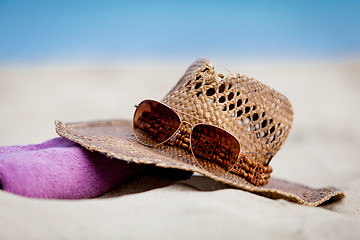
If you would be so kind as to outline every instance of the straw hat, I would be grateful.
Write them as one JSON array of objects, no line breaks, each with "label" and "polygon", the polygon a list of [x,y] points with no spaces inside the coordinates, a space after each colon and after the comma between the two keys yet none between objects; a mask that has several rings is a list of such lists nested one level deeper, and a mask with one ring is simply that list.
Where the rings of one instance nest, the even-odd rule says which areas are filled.
[{"label": "straw hat", "polygon": [[[183,125],[172,144],[164,144],[154,147],[145,146],[137,141],[132,130],[132,121],[128,120],[99,121],[95,122],[71,123],[55,122],[57,133],[63,137],[78,143],[90,151],[97,151],[105,154],[109,157],[142,164],[152,164],[159,167],[181,169],[186,171],[197,172],[213,179],[247,191],[273,198],[281,198],[315,207],[331,198],[341,198],[345,195],[338,189],[331,187],[316,189],[270,177],[269,155],[254,153],[270,153],[275,155],[286,139],[289,133],[293,118],[292,106],[287,98],[279,92],[252,78],[239,74],[230,74],[225,76],[216,72],[210,60],[202,58],[194,62],[188,69],[176,85],[161,101],[165,104],[176,110],[183,120],[194,125],[203,122],[223,128],[238,138],[240,145],[242,161],[230,172],[224,169],[217,163],[209,163],[207,168],[200,166],[193,157],[188,143],[185,139],[190,135],[191,129],[190,125]],[[253,181],[256,176],[262,181]]]}]

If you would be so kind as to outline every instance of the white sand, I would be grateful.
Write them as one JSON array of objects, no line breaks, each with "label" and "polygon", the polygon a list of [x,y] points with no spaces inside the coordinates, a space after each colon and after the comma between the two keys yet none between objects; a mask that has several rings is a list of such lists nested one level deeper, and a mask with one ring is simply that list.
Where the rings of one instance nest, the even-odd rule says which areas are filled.
[{"label": "white sand", "polygon": [[[244,63],[231,61],[214,61],[218,71],[226,73],[224,66],[234,72],[240,72],[252,76],[284,93],[293,104],[295,115],[292,131],[286,143],[273,160],[274,176],[316,187],[332,185],[344,190],[347,196],[344,200],[314,208],[291,203],[281,200],[273,200],[235,189],[230,189],[207,178],[196,177],[191,180],[160,188],[158,183],[165,180],[150,176],[133,181],[108,194],[106,198],[76,201],[41,200],[24,198],[0,191],[0,239],[18,239],[25,236],[30,239],[68,238],[75,239],[97,239],[101,237],[109,239],[184,239],[188,238],[207,239],[271,238],[286,239],[355,239],[360,237],[360,130],[358,126],[360,95],[360,60],[333,61]],[[192,58],[189,62],[171,63],[150,62],[134,63],[71,65],[0,66],[0,145],[39,143],[55,136],[53,120],[72,121],[123,118],[130,119],[134,110],[133,105],[145,98],[161,99],[173,86],[191,63]],[[154,190],[142,192],[145,183],[150,183]],[[133,191],[138,193],[128,194]]]}]

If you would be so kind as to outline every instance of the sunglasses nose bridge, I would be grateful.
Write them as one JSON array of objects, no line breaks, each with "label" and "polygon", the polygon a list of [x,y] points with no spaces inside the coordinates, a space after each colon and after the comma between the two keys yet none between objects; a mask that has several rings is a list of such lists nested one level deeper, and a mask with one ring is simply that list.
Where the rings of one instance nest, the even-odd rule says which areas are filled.
[{"label": "sunglasses nose bridge", "polygon": [[191,129],[192,129],[194,125],[187,121],[182,121],[181,123],[184,125],[189,125]]}]

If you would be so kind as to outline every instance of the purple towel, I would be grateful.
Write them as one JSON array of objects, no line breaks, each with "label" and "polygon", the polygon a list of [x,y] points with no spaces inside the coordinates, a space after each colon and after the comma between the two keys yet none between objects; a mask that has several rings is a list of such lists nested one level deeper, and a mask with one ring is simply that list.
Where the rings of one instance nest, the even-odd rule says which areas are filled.
[{"label": "purple towel", "polygon": [[3,190],[24,196],[42,198],[71,199],[89,198],[98,196],[106,192],[135,176],[146,172],[147,166],[127,162],[115,159],[110,159],[99,153],[89,151],[75,143],[63,138],[56,138],[40,144],[36,144],[23,146],[0,146],[0,186]]}]

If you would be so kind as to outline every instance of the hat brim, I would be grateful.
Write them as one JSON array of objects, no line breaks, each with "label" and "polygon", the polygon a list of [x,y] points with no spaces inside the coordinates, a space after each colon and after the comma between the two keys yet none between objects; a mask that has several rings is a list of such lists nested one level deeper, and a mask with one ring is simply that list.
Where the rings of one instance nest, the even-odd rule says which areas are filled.
[{"label": "hat brim", "polygon": [[343,192],[333,187],[329,187],[317,189],[271,177],[267,185],[259,187],[252,185],[239,176],[229,173],[221,175],[211,173],[197,166],[192,157],[182,158],[172,156],[171,153],[160,148],[148,147],[138,143],[133,135],[131,121],[125,120],[113,120],[111,121],[101,121],[74,123],[64,123],[60,121],[55,121],[56,131],[60,136],[79,144],[91,151],[96,151],[104,154],[109,157],[140,164],[151,164],[159,167],[179,169],[199,173],[215,180],[235,187],[271,198],[275,199],[282,198],[291,201],[311,206],[317,206],[333,198],[339,199],[345,196]]}]

